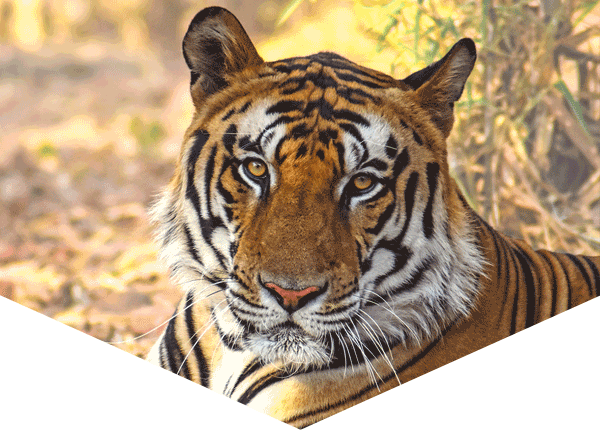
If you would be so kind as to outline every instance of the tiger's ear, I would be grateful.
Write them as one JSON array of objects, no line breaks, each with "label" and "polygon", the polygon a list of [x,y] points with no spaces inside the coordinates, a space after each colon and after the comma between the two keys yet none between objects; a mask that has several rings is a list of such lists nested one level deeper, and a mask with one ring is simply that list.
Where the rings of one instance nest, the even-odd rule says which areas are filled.
[{"label": "tiger's ear", "polygon": [[454,118],[453,111],[454,102],[459,99],[463,91],[465,83],[474,66],[476,58],[476,48],[474,43],[471,39],[465,38],[458,41],[442,59],[410,75],[402,81],[416,91],[419,102],[431,115],[434,122],[447,138],[451,130]]},{"label": "tiger's ear", "polygon": [[227,77],[252,66],[260,65],[263,61],[241,24],[231,12],[219,7],[209,7],[199,12],[193,19],[183,39],[183,52],[185,60],[191,72],[191,92],[195,103],[201,102],[204,97],[218,91],[227,86]]}]

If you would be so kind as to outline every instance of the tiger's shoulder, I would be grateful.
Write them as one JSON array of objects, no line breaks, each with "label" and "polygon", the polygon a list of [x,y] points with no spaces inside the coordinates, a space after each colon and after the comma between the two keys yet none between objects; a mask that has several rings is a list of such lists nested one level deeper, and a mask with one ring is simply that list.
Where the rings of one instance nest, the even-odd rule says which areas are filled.
[{"label": "tiger's shoulder", "polygon": [[470,38],[458,41],[443,58],[401,80],[361,66],[331,52],[265,63],[235,16],[221,8],[207,8],[195,16],[182,42],[185,60],[190,69],[190,90],[196,113],[185,135],[176,171],[155,209],[161,251],[186,294],[148,359],[169,370],[292,425],[302,428],[600,295],[600,258],[539,251],[497,232],[471,209],[449,171],[447,140],[454,124],[454,107],[476,62],[476,46]]}]

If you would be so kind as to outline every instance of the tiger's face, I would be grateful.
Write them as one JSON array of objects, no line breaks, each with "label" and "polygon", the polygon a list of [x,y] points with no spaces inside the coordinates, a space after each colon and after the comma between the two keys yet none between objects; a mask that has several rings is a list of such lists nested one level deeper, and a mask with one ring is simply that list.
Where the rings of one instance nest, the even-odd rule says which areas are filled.
[{"label": "tiger's face", "polygon": [[157,208],[163,251],[182,284],[197,291],[198,300],[206,300],[222,340],[231,347],[251,352],[265,361],[298,368],[331,366],[336,361],[366,360],[385,345],[418,342],[439,332],[443,325],[468,313],[476,296],[475,278],[480,266],[463,262],[480,260],[476,245],[460,239],[471,226],[448,173],[445,140],[452,126],[452,108],[476,59],[472,42],[460,41],[441,61],[400,81],[329,53],[268,63],[263,62],[236,19],[222,9],[210,8],[197,15],[184,39],[184,54],[192,73],[191,93],[197,112],[185,137],[177,172]]}]

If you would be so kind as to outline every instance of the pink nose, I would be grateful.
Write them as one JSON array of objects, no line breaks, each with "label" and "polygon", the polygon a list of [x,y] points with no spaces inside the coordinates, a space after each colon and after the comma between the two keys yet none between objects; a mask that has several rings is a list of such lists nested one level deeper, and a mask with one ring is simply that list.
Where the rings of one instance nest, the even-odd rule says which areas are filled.
[{"label": "pink nose", "polygon": [[265,285],[276,297],[282,306],[287,310],[294,309],[298,309],[301,299],[314,292],[319,291],[319,288],[315,286],[312,286],[299,291],[286,289],[280,287],[272,283],[265,283]]}]

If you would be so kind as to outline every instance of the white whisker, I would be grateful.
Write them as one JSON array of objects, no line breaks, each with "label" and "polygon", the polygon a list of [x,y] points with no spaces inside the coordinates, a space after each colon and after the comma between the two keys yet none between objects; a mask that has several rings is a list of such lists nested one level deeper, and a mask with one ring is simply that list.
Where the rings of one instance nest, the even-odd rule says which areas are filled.
[{"label": "white whisker", "polygon": [[[217,319],[211,315],[208,321],[199,329],[193,335],[197,335],[199,331],[206,327],[200,336],[198,336],[195,342],[190,349],[184,358],[176,374],[180,374],[179,373],[183,367],[189,356],[206,332],[213,326]],[[226,311],[232,306],[229,303],[225,308],[221,310],[219,315],[223,314]],[[227,299],[224,299],[213,307],[217,308],[223,302],[227,301]]]},{"label": "white whisker", "polygon": [[[186,306],[181,310],[175,313],[169,318],[157,326],[150,330],[142,334],[131,339],[120,341],[107,341],[106,343],[115,345],[120,344],[126,343],[130,343],[152,333],[166,324],[167,324],[172,320],[191,307],[203,300],[217,293],[221,292],[221,290],[218,290],[207,295],[207,296],[196,299]],[[225,281],[220,281],[209,285],[199,292],[193,295],[200,294],[210,287],[215,286],[220,283]]]}]

